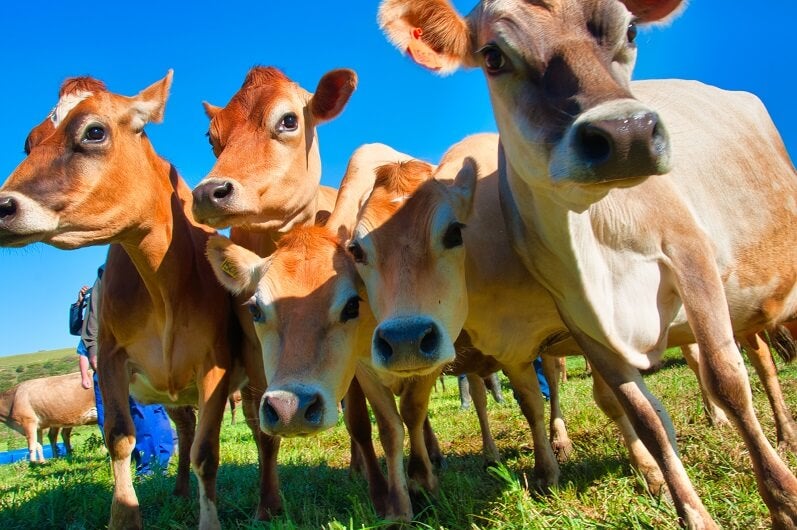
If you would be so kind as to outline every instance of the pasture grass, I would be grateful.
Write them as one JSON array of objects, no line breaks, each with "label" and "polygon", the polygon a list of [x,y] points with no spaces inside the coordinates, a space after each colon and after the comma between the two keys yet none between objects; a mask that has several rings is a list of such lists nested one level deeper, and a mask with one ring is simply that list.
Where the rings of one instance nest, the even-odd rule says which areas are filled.
[{"label": "pasture grass", "polygon": [[[415,527],[426,529],[677,529],[675,510],[665,501],[648,495],[640,478],[633,474],[618,432],[591,402],[591,380],[584,372],[583,359],[568,359],[569,379],[563,386],[563,405],[574,448],[570,461],[562,465],[560,486],[547,496],[539,496],[528,488],[534,461],[527,427],[504,379],[506,404],[489,403],[489,413],[496,441],[503,457],[503,467],[484,470],[477,419],[474,411],[460,411],[455,378],[447,378],[446,390],[439,389],[432,397],[430,416],[446,457],[446,467],[440,473],[440,495],[420,500],[416,505]],[[384,528],[388,525],[377,517],[370,504],[364,479],[348,474],[349,438],[342,423],[316,437],[282,440],[279,468],[285,512],[267,524],[252,520],[257,494],[256,450],[244,422],[231,426],[227,415],[221,437],[221,465],[218,478],[219,514],[223,528],[326,529]],[[769,529],[768,514],[757,493],[745,447],[732,429],[709,428],[703,415],[696,380],[677,353],[668,353],[664,368],[645,380],[666,406],[675,423],[682,460],[709,511],[722,528]],[[51,461],[43,465],[15,464],[0,467],[0,529],[64,528],[69,529],[104,528],[109,514],[112,484],[106,451],[99,446],[96,426],[77,429],[74,436],[75,454],[70,458]],[[146,527],[167,529],[190,528],[198,524],[197,482],[192,476],[192,495],[188,500],[171,496],[176,461],[173,457],[167,476],[150,477],[135,483]],[[772,415],[760,384],[754,377],[752,384],[756,408],[766,433],[774,440]],[[781,366],[780,377],[789,405],[796,407],[797,365]],[[797,470],[797,459],[792,455],[784,455],[791,468]]]}]

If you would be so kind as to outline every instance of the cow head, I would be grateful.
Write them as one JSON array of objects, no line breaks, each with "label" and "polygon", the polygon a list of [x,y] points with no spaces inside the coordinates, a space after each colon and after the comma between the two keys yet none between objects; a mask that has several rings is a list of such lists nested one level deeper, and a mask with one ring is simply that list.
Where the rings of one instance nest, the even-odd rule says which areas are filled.
[{"label": "cow head", "polygon": [[205,109],[210,121],[208,137],[217,161],[211,171],[194,190],[193,212],[197,220],[218,227],[244,225],[267,229],[276,228],[285,231],[293,224],[306,220],[301,218],[315,198],[321,175],[321,165],[316,129],[317,125],[334,118],[342,111],[356,86],[357,80],[354,71],[343,69],[330,71],[321,78],[314,94],[309,93],[274,67],[255,67],[248,74],[241,88],[223,109],[205,103]]},{"label": "cow head", "polygon": [[362,209],[352,238],[347,247],[365,284],[370,304],[377,322],[372,341],[372,363],[377,369],[401,376],[423,375],[433,372],[454,359],[453,339],[459,334],[467,314],[467,307],[462,230],[471,205],[476,171],[472,164],[466,164],[451,187],[431,178],[432,166],[419,161],[410,161],[379,167],[374,189]]},{"label": "cow head", "polygon": [[[91,244],[101,244],[116,240],[127,231],[135,228],[143,210],[150,206],[140,197],[150,195],[141,191],[163,183],[148,182],[146,177],[153,174],[152,168],[164,163],[155,153],[143,130],[145,123],[162,121],[172,77],[171,70],[167,76],[131,98],[110,93],[101,82],[90,78],[69,79],[62,86],[58,103],[48,117],[31,131],[25,145],[27,156],[7,179],[0,191],[0,246],[21,246],[40,241],[62,248],[69,249]],[[143,212],[155,218],[163,212]]]},{"label": "cow head", "polygon": [[667,172],[670,164],[669,136],[655,112],[635,99],[629,89],[630,75],[636,59],[636,24],[663,19],[679,6],[681,0],[551,0],[482,0],[466,18],[459,15],[447,0],[383,0],[378,18],[389,39],[417,62],[445,74],[461,66],[483,68],[506,157],[516,173],[532,186],[606,190],[611,187],[632,185],[645,176]]},{"label": "cow head", "polygon": [[346,392],[353,377],[357,360],[356,347],[357,335],[361,321],[357,274],[353,264],[335,235],[321,227],[296,227],[279,241],[277,250],[268,258],[262,258],[220,236],[210,238],[207,249],[208,257],[219,281],[234,294],[250,296],[248,303],[261,346],[268,387],[261,401],[260,416],[261,427],[269,434],[285,436],[299,436],[308,435],[335,426],[337,419],[337,404]]}]

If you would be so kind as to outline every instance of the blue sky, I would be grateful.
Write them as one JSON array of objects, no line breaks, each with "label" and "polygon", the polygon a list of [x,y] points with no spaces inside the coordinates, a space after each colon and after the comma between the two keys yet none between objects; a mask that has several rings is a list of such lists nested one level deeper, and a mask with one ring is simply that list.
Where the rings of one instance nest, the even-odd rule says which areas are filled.
[{"label": "blue sky", "polygon": [[[192,188],[213,165],[213,157],[204,134],[208,125],[201,106],[203,99],[222,106],[239,87],[249,67],[258,64],[277,66],[311,92],[324,72],[337,67],[350,67],[358,72],[360,84],[343,115],[319,129],[324,184],[337,187],[351,151],[362,143],[380,141],[420,158],[436,161],[446,148],[469,133],[495,130],[484,81],[479,71],[459,72],[447,78],[435,77],[399,55],[383,37],[375,22],[377,2],[258,2],[190,2],[178,7],[166,2],[105,3],[19,2],[5,4],[0,22],[0,67],[4,73],[0,88],[5,124],[0,130],[0,183],[23,158],[23,142],[30,128],[42,120],[55,103],[60,82],[66,77],[89,74],[104,80],[112,91],[132,96],[173,68],[175,75],[164,123],[147,127],[156,150],[175,165]],[[636,78],[688,78],[727,88],[754,92],[765,102],[794,159],[797,147],[794,101],[797,45],[793,35],[797,9],[793,2],[769,2],[755,5],[739,0],[719,2],[695,0],[673,24],[640,32]],[[67,310],[81,285],[92,283],[97,265],[105,259],[105,246],[65,252],[40,244],[22,249],[0,249],[0,285],[3,291],[0,319],[0,356],[74,346],[77,341],[67,331]],[[466,13],[475,2],[456,0],[454,5]]]}]

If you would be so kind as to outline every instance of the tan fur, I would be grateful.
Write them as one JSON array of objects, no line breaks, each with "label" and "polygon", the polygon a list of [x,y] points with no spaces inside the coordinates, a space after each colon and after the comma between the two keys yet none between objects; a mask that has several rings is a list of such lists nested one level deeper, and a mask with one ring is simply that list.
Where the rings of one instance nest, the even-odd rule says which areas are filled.
[{"label": "tan fur", "polygon": [[[201,221],[218,227],[241,226],[263,232],[285,233],[291,226],[314,222],[319,211],[331,209],[335,190],[319,187],[321,166],[316,127],[340,113],[354,90],[358,78],[352,70],[334,70],[326,74],[320,81],[315,94],[311,94],[273,67],[255,67],[248,74],[241,88],[223,108],[206,105],[206,111],[211,119],[208,136],[217,160],[213,168],[194,190],[194,215]],[[213,201],[211,189],[220,183],[230,183],[231,192],[224,202]],[[282,130],[281,119],[292,113],[298,126],[295,131]]]},{"label": "tan fur", "polygon": [[[206,241],[212,230],[195,223],[190,216],[192,194],[171,165],[156,154],[145,135],[138,130],[142,120],[162,118],[171,75],[129,99],[109,92],[98,92],[80,102],[52,134],[36,145],[0,191],[19,198],[21,216],[30,203],[46,210],[58,200],[58,226],[30,234],[32,221],[19,238],[13,235],[14,225],[0,230],[0,237],[15,245],[37,239],[66,249],[92,244],[111,243],[101,290],[98,368],[106,408],[106,438],[114,470],[115,485],[110,527],[141,525],[129,465],[134,430],[127,402],[128,389],[143,402],[199,405],[199,423],[192,461],[201,484],[201,525],[217,526],[215,503],[215,475],[218,464],[218,434],[226,398],[232,389],[245,383],[247,373],[254,382],[263,378],[258,358],[237,358],[240,342],[229,339],[238,333],[228,294],[217,284],[204,255]],[[279,508],[274,466],[261,476],[261,515]],[[53,175],[53,167],[58,174],[56,196],[30,187],[30,183]],[[82,144],[94,156],[94,164],[82,164],[78,154],[63,155],[70,145]],[[97,123],[107,131],[103,142],[85,143],[85,128]]]},{"label": "tan fur", "polygon": [[[44,462],[44,458],[37,437],[41,429],[66,428],[97,423],[97,412],[92,389],[84,389],[81,385],[81,375],[77,372],[71,374],[39,378],[26,381],[15,386],[0,394],[0,421],[27,438],[30,461]],[[65,443],[69,439],[65,432]]]},{"label": "tan fur", "polygon": [[[643,442],[656,457],[684,525],[706,528],[716,527],[696,493],[677,456],[673,427],[663,408],[644,385],[638,370],[655,365],[669,338],[680,345],[695,339],[700,345],[700,378],[741,432],[752,459],[760,492],[770,511],[773,527],[789,528],[797,524],[797,481],[766,440],[751,405],[749,384],[732,334],[759,330],[791,316],[797,304],[797,291],[794,287],[795,249],[787,244],[797,215],[797,178],[777,132],[759,102],[746,95],[728,93],[693,83],[665,81],[630,84],[636,49],[625,33],[632,16],[620,3],[608,0],[525,2],[514,0],[483,0],[465,20],[450,8],[440,8],[439,15],[467,23],[472,46],[461,60],[490,44],[490,63],[483,65],[501,138],[502,196],[509,232],[527,267],[553,296],[564,321],[586,353],[594,370],[616,394]],[[584,127],[604,127],[621,148],[593,160]],[[648,1],[640,14],[649,19],[666,15],[676,3],[660,0],[654,9]],[[751,249],[774,260],[750,264]],[[636,152],[628,146],[639,140],[647,148]],[[785,208],[748,207],[783,203]],[[407,0],[402,6],[419,5],[419,1]]]}]

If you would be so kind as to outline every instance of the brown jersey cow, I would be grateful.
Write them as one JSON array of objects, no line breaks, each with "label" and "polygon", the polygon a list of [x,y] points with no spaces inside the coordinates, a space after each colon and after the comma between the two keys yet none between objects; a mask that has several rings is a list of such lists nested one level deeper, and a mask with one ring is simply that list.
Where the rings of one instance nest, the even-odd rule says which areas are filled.
[{"label": "brown jersey cow", "polygon": [[[142,526],[130,470],[130,458],[135,436],[127,399],[128,390],[143,402],[199,405],[199,423],[190,455],[200,484],[200,528],[218,528],[215,482],[219,460],[218,437],[227,396],[247,380],[264,386],[261,360],[241,356],[240,329],[228,294],[217,284],[204,254],[206,242],[213,230],[194,222],[190,214],[192,195],[172,165],[157,155],[142,128],[149,122],[162,121],[172,73],[132,98],[113,94],[97,81],[69,80],[63,85],[59,101],[49,118],[49,130],[38,126],[27,142],[28,155],[0,189],[0,246],[20,246],[40,241],[65,249],[111,242],[101,293],[98,368],[106,414],[105,437],[112,460],[114,491],[109,527],[116,529]],[[273,442],[257,429],[262,469],[258,516],[263,517],[280,508]]]}]

